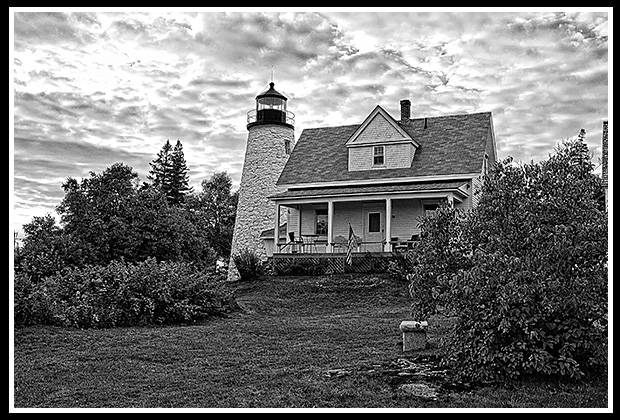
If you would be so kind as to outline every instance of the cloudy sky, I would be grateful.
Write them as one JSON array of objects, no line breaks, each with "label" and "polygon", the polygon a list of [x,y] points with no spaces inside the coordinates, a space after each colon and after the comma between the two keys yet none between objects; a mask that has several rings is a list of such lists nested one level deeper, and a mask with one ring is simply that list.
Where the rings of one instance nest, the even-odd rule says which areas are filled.
[{"label": "cloudy sky", "polygon": [[361,123],[377,104],[399,120],[399,100],[408,98],[412,103],[412,117],[492,111],[499,157],[511,156],[522,161],[546,159],[560,140],[576,137],[582,127],[587,131],[586,139],[597,165],[601,154],[601,125],[611,112],[610,63],[608,47],[612,9],[460,10],[451,13],[429,9],[276,9],[263,13],[256,9],[87,9],[51,9],[37,10],[14,8],[10,10],[13,49],[9,61],[14,75],[9,98],[13,100],[10,197],[13,205],[12,230],[18,230],[34,216],[53,215],[64,194],[61,185],[69,176],[80,180],[119,161],[131,166],[145,181],[151,163],[167,139],[182,141],[192,186],[199,190],[200,182],[217,171],[227,170],[238,188],[246,141],[246,112],[254,107],[254,97],[268,87],[272,71],[277,90],[289,97],[288,107],[296,116],[295,133],[297,139],[304,128]]}]

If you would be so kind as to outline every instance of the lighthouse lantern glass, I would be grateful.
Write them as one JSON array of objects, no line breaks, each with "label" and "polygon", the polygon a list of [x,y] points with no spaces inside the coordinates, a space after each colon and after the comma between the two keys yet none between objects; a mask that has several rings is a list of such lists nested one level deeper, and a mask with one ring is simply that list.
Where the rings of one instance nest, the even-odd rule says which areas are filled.
[{"label": "lighthouse lantern glass", "polygon": [[258,111],[262,110],[269,109],[284,111],[286,110],[286,100],[280,98],[267,96],[257,99],[257,109]]}]

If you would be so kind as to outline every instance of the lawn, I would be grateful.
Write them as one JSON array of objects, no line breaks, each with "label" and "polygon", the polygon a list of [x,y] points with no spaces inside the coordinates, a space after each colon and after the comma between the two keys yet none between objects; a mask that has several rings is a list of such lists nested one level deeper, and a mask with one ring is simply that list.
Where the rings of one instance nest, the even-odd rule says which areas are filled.
[{"label": "lawn", "polygon": [[[530,382],[508,386],[452,383],[446,380],[436,362],[441,339],[448,333],[446,322],[431,318],[428,332],[429,346],[425,351],[403,353],[399,324],[410,316],[407,284],[381,276],[340,275],[311,277],[275,277],[252,283],[230,283],[240,308],[227,316],[188,326],[128,328],[101,330],[77,330],[48,327],[17,328],[14,333],[14,408],[89,408],[256,408],[363,408],[525,408],[607,408],[607,378],[582,383]],[[407,384],[428,386],[435,392],[430,396],[416,396],[406,391]]]}]

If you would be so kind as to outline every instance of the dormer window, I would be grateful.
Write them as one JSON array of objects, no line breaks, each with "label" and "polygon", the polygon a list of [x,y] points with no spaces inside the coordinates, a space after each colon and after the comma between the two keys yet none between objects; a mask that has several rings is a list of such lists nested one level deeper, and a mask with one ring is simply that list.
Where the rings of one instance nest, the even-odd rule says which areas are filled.
[{"label": "dormer window", "polygon": [[373,166],[384,166],[385,164],[384,153],[385,155],[385,147],[383,146],[374,146],[373,149]]},{"label": "dormer window", "polygon": [[406,131],[382,108],[377,105],[373,111],[353,133],[345,143],[348,150],[348,171],[379,170],[405,168],[411,168],[416,149],[420,147],[419,143]]}]

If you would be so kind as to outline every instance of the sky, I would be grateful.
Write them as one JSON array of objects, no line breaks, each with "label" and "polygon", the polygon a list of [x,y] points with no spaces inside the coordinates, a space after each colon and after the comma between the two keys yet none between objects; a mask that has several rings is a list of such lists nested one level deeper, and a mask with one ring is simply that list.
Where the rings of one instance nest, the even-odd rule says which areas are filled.
[{"label": "sky", "polygon": [[18,232],[36,216],[53,215],[64,196],[62,185],[69,177],[80,180],[120,162],[130,165],[145,182],[152,161],[168,139],[182,144],[194,191],[217,171],[228,171],[235,189],[239,186],[247,136],[246,115],[273,77],[276,89],[288,98],[288,109],[295,114],[295,139],[307,128],[361,123],[377,104],[399,120],[399,100],[411,99],[411,118],[492,111],[499,159],[509,156],[521,162],[546,160],[562,140],[576,137],[582,127],[586,130],[586,140],[596,166],[600,163],[602,120],[612,120],[612,51],[609,47],[613,8],[500,9],[470,9],[364,8],[215,9],[205,8],[66,8],[10,8],[10,103],[13,107],[10,122],[10,230]]}]

